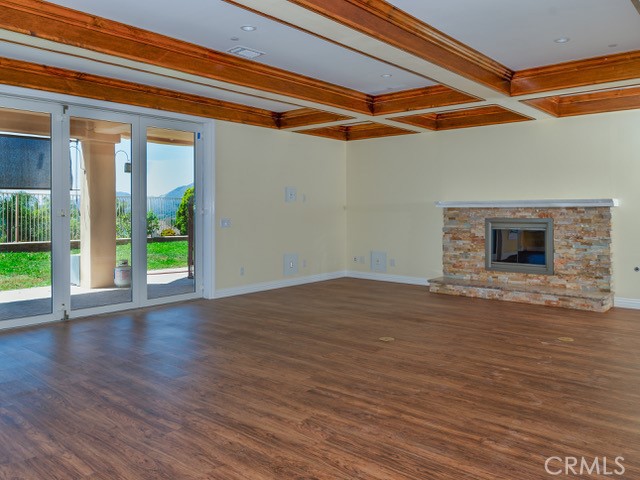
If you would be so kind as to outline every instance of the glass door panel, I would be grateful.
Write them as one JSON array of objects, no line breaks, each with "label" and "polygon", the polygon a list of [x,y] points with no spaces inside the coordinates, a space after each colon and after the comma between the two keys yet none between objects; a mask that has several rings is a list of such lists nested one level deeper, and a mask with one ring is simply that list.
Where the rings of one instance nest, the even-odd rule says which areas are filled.
[{"label": "glass door panel", "polygon": [[194,214],[195,192],[194,182],[195,176],[195,133],[191,131],[183,131],[172,129],[148,127],[146,133],[147,249],[147,298],[152,299],[195,292],[195,218]]},{"label": "glass door panel", "polygon": [[70,255],[71,309],[74,310],[132,302],[131,248],[132,244],[132,201],[131,124],[78,117],[70,117],[70,142],[69,146],[71,177],[70,204],[70,230],[71,236]]},{"label": "glass door panel", "polygon": [[52,312],[52,159],[51,114],[12,109],[0,108],[0,320],[48,314]]}]

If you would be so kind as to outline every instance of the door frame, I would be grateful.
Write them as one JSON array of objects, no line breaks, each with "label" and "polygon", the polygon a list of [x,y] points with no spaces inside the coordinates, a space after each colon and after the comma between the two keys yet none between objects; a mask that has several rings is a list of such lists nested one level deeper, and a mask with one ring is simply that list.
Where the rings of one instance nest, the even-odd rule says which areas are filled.
[{"label": "door frame", "polygon": [[[115,122],[131,125],[131,158],[132,166],[131,179],[132,236],[131,240],[132,248],[132,268],[140,260],[133,257],[133,247],[140,234],[135,230],[136,220],[140,213],[137,207],[140,198],[139,193],[136,189],[136,180],[141,161],[136,156],[137,150],[136,145],[139,140],[139,115],[125,113],[79,106],[67,106],[65,122],[67,130],[66,144],[68,149],[70,138],[70,121],[72,117],[94,120]],[[67,319],[78,318],[85,316],[138,307],[135,302],[137,290],[142,287],[132,281],[132,294],[131,301],[122,303],[74,310],[67,308]],[[66,175],[66,204],[70,206],[70,192],[69,175]],[[70,281],[70,271],[64,282],[69,286],[66,292],[68,296],[67,305],[71,306]],[[70,233],[67,229],[66,233],[69,237],[65,249],[67,256],[69,255]],[[66,263],[70,263],[68,258]]]},{"label": "door frame", "polygon": [[64,202],[63,190],[55,186],[65,182],[64,167],[64,143],[65,135],[64,108],[62,104],[57,104],[30,99],[16,98],[0,96],[0,107],[10,109],[50,114],[51,164],[51,180],[50,187],[51,209],[50,216],[51,234],[51,312],[39,315],[4,320],[0,322],[0,328],[13,328],[58,320],[64,317],[64,312],[68,304],[68,300],[64,293],[64,277],[70,275],[69,259],[63,256],[58,244],[64,241],[64,232],[69,232],[68,204]]},{"label": "door frame", "polygon": [[[138,278],[139,284],[143,286],[138,292],[137,302],[143,306],[147,306],[167,303],[167,298],[179,301],[204,297],[202,274],[199,266],[203,261],[203,238],[204,211],[202,207],[203,201],[203,174],[202,176],[204,150],[203,137],[203,126],[197,123],[178,120],[149,117],[140,117],[140,140],[139,147],[140,169],[137,188],[141,199],[145,199],[140,206],[144,206],[143,214],[138,216],[136,224],[138,233],[143,234],[145,241],[133,244],[132,251],[136,250],[136,255],[132,257],[132,261],[137,258],[141,269],[133,269],[133,281],[136,282],[136,274],[145,278]],[[194,179],[195,195],[194,200],[197,208],[194,212],[195,265],[195,292],[152,299],[148,299],[147,276],[146,226],[147,172],[147,152],[146,131],[150,127],[190,132],[194,134]]]},{"label": "door frame", "polygon": [[[51,115],[52,165],[52,313],[30,317],[24,317],[0,321],[0,330],[84,317],[91,315],[121,311],[200,298],[214,298],[215,289],[215,121],[211,119],[89,99],[4,85],[0,85],[0,107],[47,113]],[[74,116],[130,123],[132,127],[132,175],[137,174],[137,183],[132,177],[132,204],[136,194],[145,201],[132,210],[132,265],[137,259],[138,267],[132,271],[133,281],[132,302],[70,311],[70,264],[69,260],[70,228],[69,210],[70,190],[68,167],[70,128],[69,116]],[[146,125],[195,131],[196,137],[195,152],[196,220],[196,254],[195,263],[200,267],[196,277],[196,287],[193,293],[166,297],[150,300],[146,300],[146,248],[143,242],[133,240],[142,233],[146,239],[146,178],[141,171],[146,162],[141,162],[141,151],[146,149],[146,141],[141,141]]]}]

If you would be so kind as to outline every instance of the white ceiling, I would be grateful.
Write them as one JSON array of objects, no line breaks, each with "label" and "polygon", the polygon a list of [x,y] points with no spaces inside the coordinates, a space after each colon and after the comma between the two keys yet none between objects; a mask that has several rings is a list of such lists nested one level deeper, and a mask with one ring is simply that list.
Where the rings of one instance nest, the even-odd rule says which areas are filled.
[{"label": "white ceiling", "polygon": [[[640,15],[630,0],[445,0],[386,0],[391,4],[514,70],[540,66],[640,49]],[[554,39],[567,36],[571,41],[561,44],[555,43]]]},{"label": "white ceiling", "polygon": [[[323,80],[370,94],[388,93],[396,91],[433,85],[432,81],[420,76],[363,55],[297,29],[219,0],[154,0],[152,9],[148,2],[133,2],[126,0],[54,0],[53,3],[110,19],[220,51],[225,51],[239,45],[267,53],[254,61]],[[253,25],[258,29],[247,33],[239,28],[244,25]],[[391,78],[381,78],[382,74],[392,74]],[[235,36],[239,40],[231,40]]]}]

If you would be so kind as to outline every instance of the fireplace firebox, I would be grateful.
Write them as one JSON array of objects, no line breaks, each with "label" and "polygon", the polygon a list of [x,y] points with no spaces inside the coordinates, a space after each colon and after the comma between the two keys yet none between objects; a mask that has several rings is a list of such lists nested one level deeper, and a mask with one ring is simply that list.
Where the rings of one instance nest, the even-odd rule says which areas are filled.
[{"label": "fireplace firebox", "polygon": [[553,252],[553,219],[549,218],[519,219],[509,218],[486,218],[485,223],[485,268],[489,270],[511,272],[553,275]]}]

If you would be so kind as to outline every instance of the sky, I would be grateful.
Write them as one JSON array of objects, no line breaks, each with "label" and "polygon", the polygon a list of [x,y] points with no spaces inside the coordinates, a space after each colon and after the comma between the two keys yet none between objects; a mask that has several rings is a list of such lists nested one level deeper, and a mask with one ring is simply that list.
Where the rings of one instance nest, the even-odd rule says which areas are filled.
[{"label": "sky", "polygon": [[[194,183],[194,156],[193,147],[165,145],[149,143],[147,149],[148,162],[147,171],[147,196],[161,196],[177,187]],[[124,140],[115,146],[116,154],[116,192],[122,192],[131,193],[131,173],[124,173],[124,165],[131,157],[131,140]]]}]

